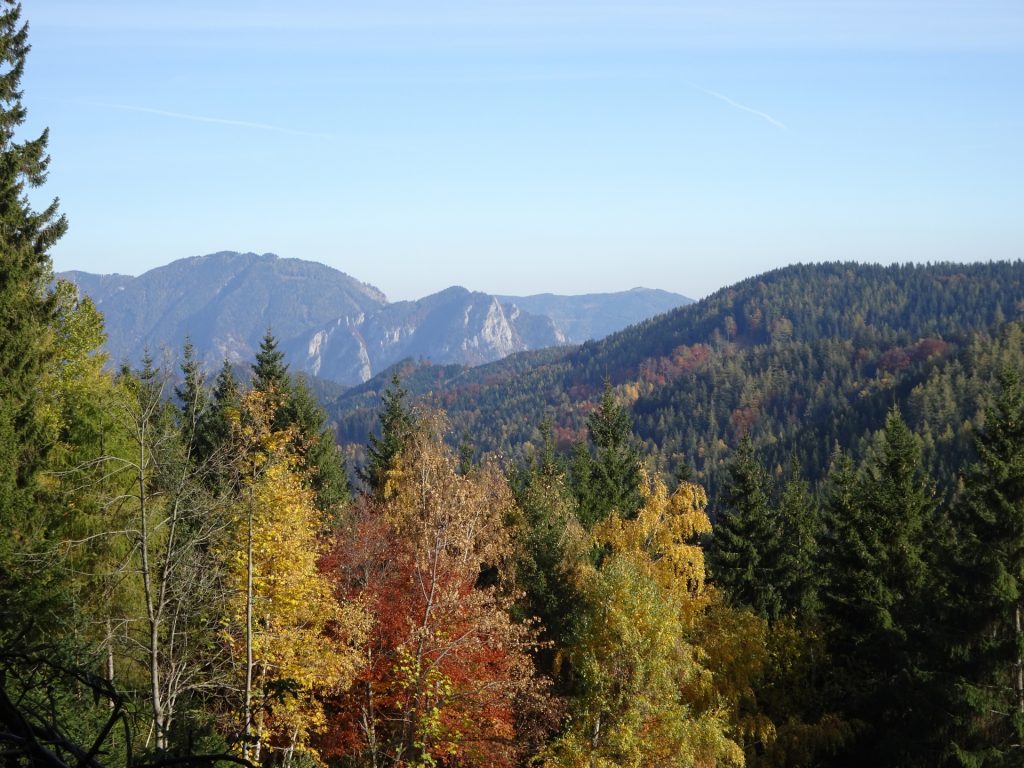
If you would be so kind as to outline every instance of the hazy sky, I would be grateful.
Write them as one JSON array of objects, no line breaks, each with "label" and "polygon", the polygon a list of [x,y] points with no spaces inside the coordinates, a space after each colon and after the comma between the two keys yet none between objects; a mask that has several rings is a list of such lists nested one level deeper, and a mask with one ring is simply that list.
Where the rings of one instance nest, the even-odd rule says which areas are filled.
[{"label": "hazy sky", "polygon": [[71,229],[54,251],[55,268],[135,274],[178,258],[224,250],[249,250],[322,261],[381,288],[392,299],[419,297],[452,284],[498,293],[587,292],[649,285],[698,297],[752,274],[796,261],[847,259],[882,262],[1024,258],[1024,2],[947,1],[633,2],[491,2],[263,0],[23,0],[32,46],[24,86],[31,130],[50,126],[52,166],[45,197],[60,196]]}]

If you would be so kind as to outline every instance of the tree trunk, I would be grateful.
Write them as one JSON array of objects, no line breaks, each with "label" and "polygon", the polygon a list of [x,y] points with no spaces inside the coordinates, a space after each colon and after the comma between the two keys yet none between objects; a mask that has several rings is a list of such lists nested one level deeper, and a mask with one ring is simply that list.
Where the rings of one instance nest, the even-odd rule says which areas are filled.
[{"label": "tree trunk", "polygon": [[245,619],[246,623],[245,637],[246,655],[246,667],[244,697],[244,734],[243,757],[248,760],[250,755],[250,744],[253,720],[252,713],[253,653],[253,637],[252,632],[253,608],[253,503],[250,492],[247,527],[247,558]]},{"label": "tree trunk", "polygon": [[160,622],[155,603],[151,571],[146,481],[146,438],[145,427],[141,426],[139,437],[139,459],[138,474],[139,496],[141,566],[149,629],[149,644],[148,649],[155,744],[158,751],[166,748],[165,714],[161,695],[159,662],[160,650]]}]

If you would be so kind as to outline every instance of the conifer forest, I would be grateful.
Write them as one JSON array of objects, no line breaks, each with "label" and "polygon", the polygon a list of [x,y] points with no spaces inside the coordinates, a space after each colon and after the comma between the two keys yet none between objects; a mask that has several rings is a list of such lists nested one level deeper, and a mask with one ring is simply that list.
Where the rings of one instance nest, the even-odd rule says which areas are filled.
[{"label": "conifer forest", "polygon": [[106,357],[103,315],[86,295],[54,276],[50,251],[68,226],[58,200],[39,208],[49,165],[48,134],[26,135],[21,79],[30,41],[19,4],[3,0],[0,13],[0,763],[5,768],[148,768],[238,766],[353,768],[479,768],[1024,766],[1024,264],[798,265],[762,275],[597,342],[525,353],[477,368],[408,361],[356,388],[328,392],[291,366],[271,328],[253,362],[207,371],[189,340],[132,366]]}]

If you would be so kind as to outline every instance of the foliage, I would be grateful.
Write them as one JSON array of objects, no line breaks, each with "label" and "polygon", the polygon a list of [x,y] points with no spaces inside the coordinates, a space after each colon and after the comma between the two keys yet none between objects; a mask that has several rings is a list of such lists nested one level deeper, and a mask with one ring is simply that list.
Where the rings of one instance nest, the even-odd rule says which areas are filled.
[{"label": "foliage", "polygon": [[340,539],[328,564],[345,595],[365,602],[376,620],[367,651],[368,662],[354,688],[336,701],[329,739],[332,753],[357,765],[425,766],[430,765],[513,766],[533,742],[547,706],[544,686],[534,673],[529,651],[536,646],[536,632],[531,623],[515,623],[509,614],[515,596],[484,576],[493,569],[502,570],[513,553],[506,520],[515,507],[510,490],[494,463],[487,463],[467,475],[459,473],[457,459],[441,440],[439,422],[425,417],[398,458],[392,493],[382,501],[364,496],[355,539]]},{"label": "foliage", "polygon": [[[711,595],[705,584],[704,559],[695,537],[711,528],[704,509],[706,498],[700,486],[684,484],[670,497],[661,481],[644,479],[641,489],[643,502],[634,519],[625,520],[613,515],[593,531],[593,543],[606,553],[596,567],[585,559],[578,560],[573,576],[586,607],[569,651],[580,692],[572,703],[567,730],[543,752],[543,763],[548,766],[645,765],[743,764],[743,752],[729,734],[729,708],[714,695],[712,675],[704,665],[700,648],[693,643],[695,632],[702,623]],[[581,528],[576,536],[587,537]]]},{"label": "foliage", "polygon": [[275,411],[273,399],[255,389],[243,396],[236,435],[242,447],[236,469],[241,479],[233,539],[227,544],[229,599],[223,633],[245,679],[244,736],[255,743],[254,759],[261,760],[262,751],[281,750],[288,763],[296,752],[316,755],[310,738],[326,724],[317,692],[343,690],[351,683],[359,663],[358,645],[365,631],[365,617],[358,605],[337,601],[319,566],[319,517],[300,457],[292,450],[293,436],[290,430],[274,430]]},{"label": "foliage", "polygon": [[378,416],[380,428],[380,438],[371,432],[369,436],[366,466],[359,471],[360,478],[378,499],[384,499],[391,495],[393,491],[389,486],[389,478],[396,469],[398,458],[411,439],[416,419],[407,402],[408,391],[403,388],[399,374],[396,372],[392,374],[390,385],[382,394],[383,405]]},{"label": "foliage", "polygon": [[1001,375],[996,398],[986,412],[985,425],[978,437],[978,461],[967,470],[965,491],[954,507],[953,525],[956,537],[947,561],[951,573],[946,625],[952,661],[949,688],[956,727],[948,734],[951,762],[967,766],[1014,765],[1020,761],[1021,740],[1024,735],[1024,635],[1022,631],[1022,581],[1024,577],[1024,386],[1019,368],[1006,368]]}]

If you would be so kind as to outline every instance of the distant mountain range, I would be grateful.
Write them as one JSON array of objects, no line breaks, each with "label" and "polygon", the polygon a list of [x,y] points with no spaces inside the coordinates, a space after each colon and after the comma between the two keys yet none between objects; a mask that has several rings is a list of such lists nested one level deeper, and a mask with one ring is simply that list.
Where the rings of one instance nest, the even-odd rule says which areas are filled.
[{"label": "distant mountain range", "polygon": [[389,302],[382,291],[323,264],[267,254],[223,252],[175,261],[136,277],[71,271],[57,275],[76,284],[81,292],[90,296],[104,315],[108,337],[107,350],[115,361],[138,362],[146,348],[157,354],[163,347],[178,351],[188,335],[203,360],[215,368],[224,357],[236,363],[253,359],[266,329],[271,328],[293,368],[347,385],[362,383],[403,358],[424,359],[437,363],[475,365],[502,359],[512,353],[597,339],[642,320],[692,302],[688,297],[666,291],[640,288],[617,293],[564,296],[545,294],[526,297],[496,296],[454,287],[415,301]]}]

